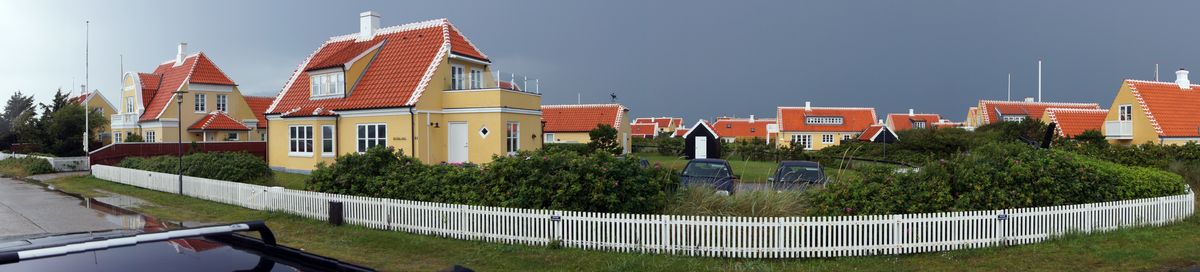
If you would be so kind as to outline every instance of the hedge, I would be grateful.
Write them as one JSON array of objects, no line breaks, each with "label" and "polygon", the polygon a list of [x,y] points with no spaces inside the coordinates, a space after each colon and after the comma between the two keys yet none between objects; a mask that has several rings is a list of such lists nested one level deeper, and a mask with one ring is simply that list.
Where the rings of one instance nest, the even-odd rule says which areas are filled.
[{"label": "hedge", "polygon": [[[266,162],[258,157],[245,152],[200,152],[183,156],[183,174],[189,176],[237,182],[246,183],[262,184],[269,180],[273,174]],[[127,168],[166,173],[178,173],[178,159],[174,156],[157,156],[155,157],[131,157],[123,159],[117,166]]]},{"label": "hedge", "polygon": [[11,157],[1,160],[0,161],[0,173],[12,176],[22,177],[30,175],[34,175],[54,172],[53,166],[45,159],[34,157],[23,157],[21,158]]}]

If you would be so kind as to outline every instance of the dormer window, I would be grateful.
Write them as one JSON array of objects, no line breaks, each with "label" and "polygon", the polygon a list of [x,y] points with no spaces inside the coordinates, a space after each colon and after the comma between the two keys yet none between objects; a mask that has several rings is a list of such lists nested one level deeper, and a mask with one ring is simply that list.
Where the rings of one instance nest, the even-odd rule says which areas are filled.
[{"label": "dormer window", "polygon": [[311,93],[311,97],[315,99],[325,98],[344,97],[345,93],[345,88],[344,73],[338,69],[337,71],[324,73],[315,73],[310,75]]},{"label": "dormer window", "polygon": [[806,124],[813,125],[843,125],[843,117],[821,117],[811,116],[806,118]]},{"label": "dormer window", "polygon": [[926,128],[926,122],[924,121],[914,121],[913,124],[913,128],[921,129]]}]

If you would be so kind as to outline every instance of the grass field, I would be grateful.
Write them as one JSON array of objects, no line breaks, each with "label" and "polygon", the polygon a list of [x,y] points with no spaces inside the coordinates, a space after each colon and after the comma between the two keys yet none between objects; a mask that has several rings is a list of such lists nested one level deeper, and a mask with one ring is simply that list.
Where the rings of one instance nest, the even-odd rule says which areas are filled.
[{"label": "grass field", "polygon": [[284,172],[280,171],[273,171],[272,179],[269,183],[264,185],[271,186],[278,186],[290,189],[303,190],[306,183],[309,177],[308,175]]},{"label": "grass field", "polygon": [[587,251],[575,249],[553,249],[542,247],[509,245],[457,240],[348,226],[335,227],[322,222],[289,215],[251,210],[223,204],[128,186],[88,177],[69,177],[48,182],[62,190],[92,196],[100,195],[100,190],[136,197],[152,203],[138,211],[167,220],[222,223],[251,220],[265,220],[282,243],[293,247],[386,271],[433,271],[460,264],[479,271],[868,271],[1103,271],[1174,270],[1195,266],[1200,258],[1200,220],[1195,217],[1166,227],[1129,229],[1084,236],[1070,236],[1032,245],[898,256],[857,257],[791,260],[751,260]]},{"label": "grass field", "polygon": [[[774,162],[761,161],[731,160],[729,162],[735,174],[740,175],[742,182],[765,183],[770,176],[774,174],[778,164]],[[688,161],[682,157],[665,156],[657,154],[640,153],[635,155],[642,158],[644,158],[652,164],[658,163],[667,168],[680,171],[685,167]],[[836,180],[841,175],[852,175],[856,173],[851,170],[845,170],[839,171],[838,169],[825,166],[825,171],[828,176]]]}]

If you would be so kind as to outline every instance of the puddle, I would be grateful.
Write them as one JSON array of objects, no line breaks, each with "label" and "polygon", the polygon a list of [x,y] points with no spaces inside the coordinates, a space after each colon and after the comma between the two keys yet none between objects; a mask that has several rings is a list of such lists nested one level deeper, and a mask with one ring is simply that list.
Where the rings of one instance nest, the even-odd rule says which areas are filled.
[{"label": "puddle", "polygon": [[127,196],[112,192],[98,189],[95,190],[107,196],[92,198],[97,201],[126,209],[134,209],[142,207],[146,207],[150,205],[147,201],[138,198]]}]

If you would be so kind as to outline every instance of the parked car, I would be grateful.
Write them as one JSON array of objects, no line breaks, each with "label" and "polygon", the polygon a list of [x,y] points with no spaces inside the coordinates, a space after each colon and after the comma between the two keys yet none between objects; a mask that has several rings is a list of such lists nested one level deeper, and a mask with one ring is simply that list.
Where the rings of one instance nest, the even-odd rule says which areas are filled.
[{"label": "parked car", "polygon": [[[138,230],[118,230],[32,236],[0,241],[0,271],[370,271],[374,270],[305,252],[301,250],[276,244],[274,234],[260,221],[146,233]],[[237,233],[256,230],[262,238],[254,238]]]},{"label": "parked car", "polygon": [[734,194],[739,177],[735,174],[727,161],[719,159],[694,159],[689,161],[681,173],[680,177],[683,186],[711,186],[719,191],[723,191],[729,194]]},{"label": "parked car", "polygon": [[804,190],[810,187],[822,185],[828,182],[828,179],[819,163],[810,161],[782,161],[779,164],[773,176],[769,177],[768,181],[775,190]]}]

